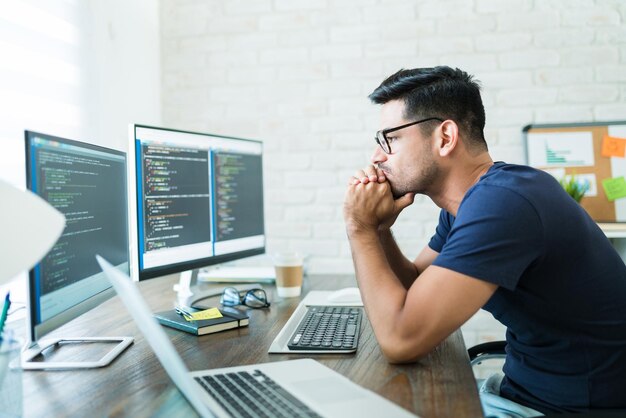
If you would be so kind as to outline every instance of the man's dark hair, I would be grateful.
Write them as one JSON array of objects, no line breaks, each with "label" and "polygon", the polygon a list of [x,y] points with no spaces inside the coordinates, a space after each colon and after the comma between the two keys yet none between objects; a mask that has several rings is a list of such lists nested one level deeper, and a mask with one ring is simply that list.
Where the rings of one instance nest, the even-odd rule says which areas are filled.
[{"label": "man's dark hair", "polygon": [[480,94],[480,85],[472,76],[458,68],[454,69],[447,66],[439,66],[432,68],[402,69],[386,79],[368,96],[373,103],[384,104],[393,100],[403,100],[405,104],[405,118],[422,118],[435,117],[454,120],[466,134],[470,147],[488,150],[483,131],[485,124],[485,113]]}]

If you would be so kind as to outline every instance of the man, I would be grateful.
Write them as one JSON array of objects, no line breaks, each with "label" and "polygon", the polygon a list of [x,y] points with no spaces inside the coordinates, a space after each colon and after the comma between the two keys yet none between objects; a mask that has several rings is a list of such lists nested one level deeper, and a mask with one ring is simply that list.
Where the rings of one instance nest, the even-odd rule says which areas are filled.
[{"label": "man", "polygon": [[[357,278],[367,312],[382,351],[391,362],[412,362],[422,358],[482,307],[507,327],[507,353],[503,380],[490,383],[507,407],[527,416],[553,412],[626,407],[626,267],[597,225],[551,176],[537,169],[491,161],[483,134],[485,116],[478,85],[468,73],[447,67],[402,70],[388,78],[368,97],[381,106],[381,130],[376,135],[377,146],[372,157],[372,165],[358,172],[350,180],[344,204],[344,215]],[[402,210],[412,204],[416,193],[425,194],[442,208],[434,236],[413,262],[403,256],[389,230]]]}]

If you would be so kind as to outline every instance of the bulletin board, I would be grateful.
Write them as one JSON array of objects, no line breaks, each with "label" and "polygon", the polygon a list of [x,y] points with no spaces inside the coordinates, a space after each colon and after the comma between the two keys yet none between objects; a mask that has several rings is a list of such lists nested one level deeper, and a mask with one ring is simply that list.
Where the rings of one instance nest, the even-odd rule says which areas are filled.
[{"label": "bulletin board", "polygon": [[589,189],[585,194],[580,203],[595,221],[605,223],[626,222],[626,121],[561,124],[545,124],[529,125],[523,128],[527,164],[550,173],[557,179],[568,178],[573,175],[577,181],[588,181]]}]

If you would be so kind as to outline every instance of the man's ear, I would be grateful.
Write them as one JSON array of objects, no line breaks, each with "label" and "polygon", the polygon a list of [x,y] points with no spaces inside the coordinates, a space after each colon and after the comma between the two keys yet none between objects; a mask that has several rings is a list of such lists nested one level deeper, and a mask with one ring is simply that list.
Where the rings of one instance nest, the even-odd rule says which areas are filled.
[{"label": "man's ear", "polygon": [[453,121],[448,119],[443,122],[440,126],[438,131],[439,135],[439,139],[438,143],[440,156],[449,156],[458,145],[459,141],[459,132],[458,125]]}]

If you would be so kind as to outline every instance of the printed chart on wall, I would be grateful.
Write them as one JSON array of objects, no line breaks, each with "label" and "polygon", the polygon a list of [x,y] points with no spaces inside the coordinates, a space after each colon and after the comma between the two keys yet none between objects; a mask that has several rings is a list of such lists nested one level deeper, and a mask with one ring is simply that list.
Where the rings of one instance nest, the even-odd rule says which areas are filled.
[{"label": "printed chart on wall", "polygon": [[596,222],[626,222],[626,121],[588,123],[527,125],[524,129],[527,160],[528,165],[544,170],[559,180],[563,179],[567,181],[573,177],[576,182],[587,185],[588,189],[580,203]]}]

